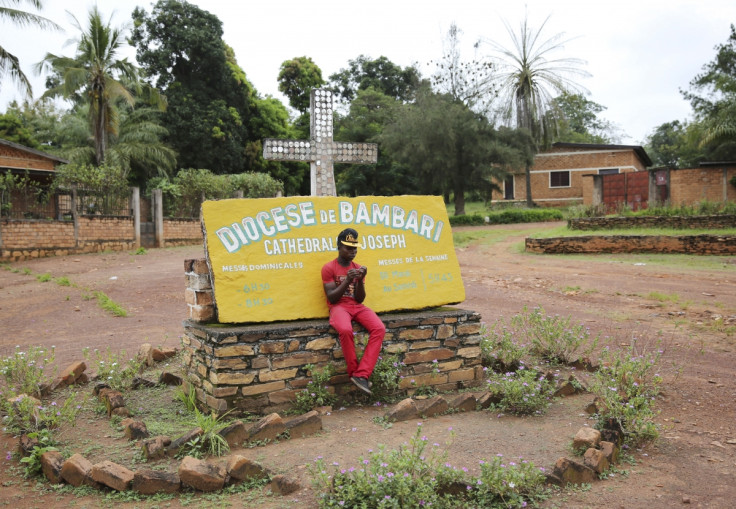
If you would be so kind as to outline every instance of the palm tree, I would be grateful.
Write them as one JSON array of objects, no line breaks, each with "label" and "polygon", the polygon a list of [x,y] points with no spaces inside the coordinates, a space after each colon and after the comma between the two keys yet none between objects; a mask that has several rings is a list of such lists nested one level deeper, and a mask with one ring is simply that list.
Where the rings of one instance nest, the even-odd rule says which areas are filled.
[{"label": "palm tree", "polygon": [[[39,15],[12,8],[10,6],[22,4],[23,0],[0,0],[0,20],[6,19],[20,27],[33,26],[37,26],[43,29],[62,29],[57,24]],[[7,51],[4,47],[0,46],[0,78],[7,74],[17,83],[28,98],[32,98],[32,87],[26,75],[22,72],[18,58],[14,55]],[[24,0],[34,8],[38,10],[42,9],[42,0]]]},{"label": "palm tree", "polygon": [[[77,54],[72,58],[48,53],[36,67],[39,73],[45,70],[51,70],[59,78],[58,84],[47,90],[43,97],[61,96],[66,99],[79,98],[89,105],[89,122],[95,149],[95,164],[100,165],[105,161],[110,136],[117,136],[119,127],[119,116],[116,104],[121,101],[132,107],[136,102],[136,95],[142,94],[143,86],[139,78],[137,67],[126,59],[117,59],[117,53],[125,42],[124,34],[127,27],[112,28],[109,21],[105,24],[96,6],[89,11],[88,21],[89,25],[85,30],[74,16],[72,16],[76,28],[82,33],[77,43]],[[164,106],[159,96],[155,96],[159,101],[159,105]]]},{"label": "palm tree", "polygon": [[[585,89],[573,81],[573,77],[583,77],[589,74],[579,67],[586,62],[573,58],[552,58],[550,54],[561,49],[567,41],[562,33],[556,35],[545,41],[540,40],[541,34],[550,17],[548,16],[538,30],[534,31],[529,27],[527,17],[521,24],[519,33],[515,33],[506,22],[506,28],[512,40],[513,48],[508,49],[493,41],[482,41],[491,45],[499,58],[497,77],[501,93],[502,107],[502,116],[507,123],[516,127],[528,129],[537,145],[544,144],[562,114],[555,110],[553,101],[556,96],[566,92],[579,92]],[[525,167],[526,177],[526,192],[527,206],[533,206],[531,187],[530,164]]]}]

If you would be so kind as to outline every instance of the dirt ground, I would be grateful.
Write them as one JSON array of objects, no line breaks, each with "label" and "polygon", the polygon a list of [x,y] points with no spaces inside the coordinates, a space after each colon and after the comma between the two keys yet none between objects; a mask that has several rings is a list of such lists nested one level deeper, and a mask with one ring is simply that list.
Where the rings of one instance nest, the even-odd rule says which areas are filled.
[{"label": "dirt ground", "polygon": [[[639,344],[652,349],[659,337],[665,349],[660,372],[665,376],[664,392],[658,402],[661,439],[643,450],[631,451],[636,464],[619,466],[626,471],[593,485],[589,490],[564,491],[542,504],[546,507],[575,507],[656,508],[687,504],[693,507],[732,508],[736,503],[736,258],[644,255],[598,255],[550,256],[523,253],[523,240],[527,232],[560,224],[499,226],[495,242],[456,249],[468,297],[459,307],[479,312],[487,324],[518,313],[525,307],[542,306],[548,314],[556,313],[582,323],[613,345]],[[171,347],[178,346],[185,314],[183,260],[204,256],[201,246],[190,247],[149,250],[146,254],[112,253],[59,257],[10,264],[21,271],[0,270],[0,355],[11,355],[16,345],[54,345],[60,367],[80,358],[82,347],[135,353],[142,342]],[[451,427],[455,436],[449,449],[450,462],[474,471],[479,460],[499,454],[531,460],[538,466],[551,467],[558,457],[570,454],[569,441],[580,426],[593,425],[582,410],[593,397],[580,396],[556,402],[543,418],[520,418],[482,412],[446,415],[423,422],[423,432],[432,441],[445,444]],[[305,466],[318,455],[342,465],[356,465],[359,456],[381,444],[394,448],[413,436],[417,422],[398,423],[387,430],[372,421],[385,411],[380,407],[356,406],[335,410],[323,418],[324,430],[319,436],[292,440],[237,452],[299,479],[304,489],[287,497],[246,503],[235,495],[229,502],[235,507],[317,507]],[[16,441],[5,434],[0,435],[0,507],[97,507],[101,498],[82,498],[35,492],[33,485],[9,473],[4,452],[14,449]],[[84,296],[99,289],[128,311],[128,317],[114,318]],[[38,281],[35,275],[66,276],[76,287]],[[122,504],[131,507],[180,507],[179,500],[156,504],[152,502]]]}]

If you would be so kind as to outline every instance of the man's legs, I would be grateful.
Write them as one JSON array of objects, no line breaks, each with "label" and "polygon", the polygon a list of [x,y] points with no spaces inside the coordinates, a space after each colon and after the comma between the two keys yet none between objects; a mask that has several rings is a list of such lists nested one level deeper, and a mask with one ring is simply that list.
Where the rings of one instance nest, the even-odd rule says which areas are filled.
[{"label": "man's legs", "polygon": [[[368,379],[372,373],[379,356],[385,334],[385,325],[372,309],[359,304],[360,309],[353,315],[353,319],[364,327],[369,333],[369,339],[360,362],[352,376]],[[343,352],[345,351],[343,346]]]},{"label": "man's legs", "polygon": [[352,323],[352,317],[349,311],[342,306],[333,306],[330,311],[330,324],[338,333],[343,355],[345,359],[347,368],[347,372],[349,376],[353,376],[354,372],[358,369],[358,365],[354,341],[354,337]]}]

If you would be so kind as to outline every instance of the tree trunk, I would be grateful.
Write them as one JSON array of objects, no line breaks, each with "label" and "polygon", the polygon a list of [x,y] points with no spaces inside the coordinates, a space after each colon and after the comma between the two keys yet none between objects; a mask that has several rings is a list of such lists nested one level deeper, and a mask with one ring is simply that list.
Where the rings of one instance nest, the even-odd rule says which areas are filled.
[{"label": "tree trunk", "polygon": [[465,215],[465,207],[464,186],[460,182],[460,177],[456,181],[454,188],[454,195],[455,215]]},{"label": "tree trunk", "polygon": [[525,171],[526,193],[526,197],[527,207],[532,208],[534,205],[532,197],[531,182],[531,168],[529,164],[526,164]]}]

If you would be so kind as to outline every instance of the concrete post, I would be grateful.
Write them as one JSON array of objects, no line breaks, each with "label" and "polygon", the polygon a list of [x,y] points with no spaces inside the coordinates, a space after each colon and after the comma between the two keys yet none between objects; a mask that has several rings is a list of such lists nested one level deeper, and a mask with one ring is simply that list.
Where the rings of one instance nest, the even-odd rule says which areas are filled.
[{"label": "concrete post", "polygon": [[140,188],[136,186],[131,188],[131,208],[133,216],[135,243],[135,248],[137,249],[141,247],[141,221],[140,198]]},{"label": "concrete post", "polygon": [[154,189],[152,193],[152,206],[154,215],[153,219],[155,234],[155,247],[160,248],[165,247],[165,243],[163,227],[163,210],[162,189]]}]

